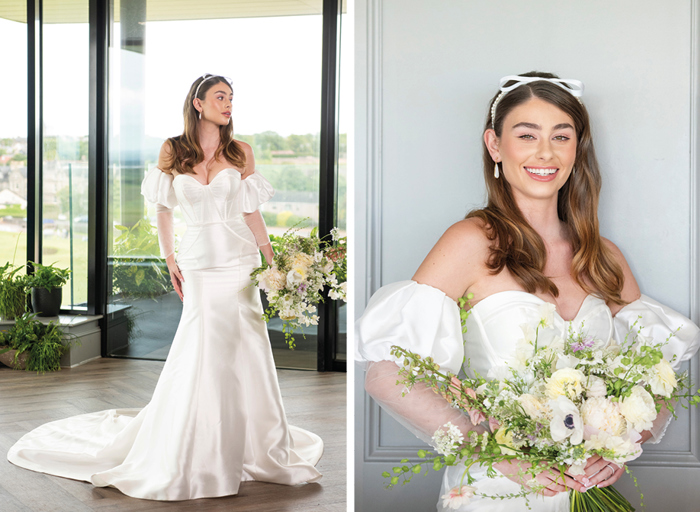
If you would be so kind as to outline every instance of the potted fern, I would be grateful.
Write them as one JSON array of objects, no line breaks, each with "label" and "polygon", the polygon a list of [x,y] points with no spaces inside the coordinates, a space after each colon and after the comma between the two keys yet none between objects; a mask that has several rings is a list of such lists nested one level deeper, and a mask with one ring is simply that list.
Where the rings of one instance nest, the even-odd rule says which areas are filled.
[{"label": "potted fern", "polygon": [[4,320],[13,320],[21,316],[26,310],[27,297],[26,299],[26,276],[18,274],[22,267],[16,267],[9,262],[0,268],[0,318]]},{"label": "potted fern", "polygon": [[[60,359],[63,354],[74,341],[65,344],[64,334],[59,325],[53,322],[45,324],[35,319],[36,315],[29,312],[16,319],[14,326],[8,331],[0,332],[0,362],[14,369],[24,369],[44,373],[48,371],[55,371],[60,369]],[[79,343],[79,339],[75,338],[75,342]]]},{"label": "potted fern", "polygon": [[68,269],[60,269],[52,265],[44,265],[33,262],[29,262],[33,267],[33,273],[26,277],[26,285],[31,288],[31,301],[32,309],[38,316],[47,317],[58,316],[62,300],[62,286],[67,282],[71,271]]}]

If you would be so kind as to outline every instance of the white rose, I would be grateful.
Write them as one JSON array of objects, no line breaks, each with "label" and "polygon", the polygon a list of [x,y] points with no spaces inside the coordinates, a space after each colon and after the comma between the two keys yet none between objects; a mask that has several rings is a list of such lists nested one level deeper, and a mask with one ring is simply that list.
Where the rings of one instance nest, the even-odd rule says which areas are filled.
[{"label": "white rose", "polygon": [[593,375],[590,375],[586,384],[586,393],[588,398],[597,397],[605,397],[607,393],[607,388],[604,380],[603,379]]},{"label": "white rose", "polygon": [[286,284],[286,279],[284,274],[274,267],[270,267],[256,276],[258,282],[258,286],[263,290],[268,291],[278,291],[284,288]]},{"label": "white rose", "polygon": [[525,393],[527,394],[520,395],[517,400],[527,415],[534,419],[545,418],[549,412],[549,408],[536,397],[534,395]]},{"label": "white rose", "polygon": [[287,288],[292,289],[296,288],[300,284],[304,281],[304,274],[298,269],[291,269],[287,274],[286,278],[287,284]]},{"label": "white rose", "polygon": [[590,426],[615,436],[619,436],[625,434],[627,430],[625,417],[620,412],[619,405],[603,397],[594,397],[586,400],[581,408],[581,415],[585,426]]},{"label": "white rose", "polygon": [[294,256],[291,265],[292,268],[298,268],[306,270],[312,265],[314,261],[313,257],[307,254],[303,253],[299,253]]},{"label": "white rose", "polygon": [[621,400],[620,405],[620,411],[632,427],[638,432],[650,429],[657,414],[653,398],[645,389],[640,386],[633,386],[631,395]]},{"label": "white rose", "polygon": [[667,398],[670,398],[677,385],[677,380],[674,372],[669,362],[664,358],[650,370],[648,382],[650,385],[653,393],[657,395],[661,395]]},{"label": "white rose", "polygon": [[560,396],[565,396],[571,399],[578,397],[583,391],[583,382],[586,376],[579,370],[568,368],[565,368],[555,371],[547,381],[545,389],[547,396],[553,400]]}]

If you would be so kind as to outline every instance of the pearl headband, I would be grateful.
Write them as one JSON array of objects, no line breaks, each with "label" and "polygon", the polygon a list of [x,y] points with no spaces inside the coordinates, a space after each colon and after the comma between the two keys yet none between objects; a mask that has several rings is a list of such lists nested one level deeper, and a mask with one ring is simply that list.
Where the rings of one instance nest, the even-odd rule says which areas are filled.
[{"label": "pearl headband", "polygon": [[226,77],[221,76],[217,75],[205,74],[200,78],[202,78],[201,82],[198,85],[195,91],[194,97],[193,99],[198,97],[198,93],[200,89],[200,88],[204,82],[213,78],[221,78],[225,79],[228,83],[230,87],[231,86],[232,80]]},{"label": "pearl headband", "polygon": [[[580,99],[584,90],[584,86],[581,81],[573,79],[566,79],[535,77],[526,77],[515,75],[509,75],[500,79],[499,85],[501,91],[494,101],[491,110],[492,127],[495,131],[495,119],[496,107],[500,100],[509,92],[524,84],[539,81],[544,81],[552,83],[558,86],[568,92],[578,100],[582,104]],[[516,83],[507,87],[504,85],[510,81],[515,81]]]}]

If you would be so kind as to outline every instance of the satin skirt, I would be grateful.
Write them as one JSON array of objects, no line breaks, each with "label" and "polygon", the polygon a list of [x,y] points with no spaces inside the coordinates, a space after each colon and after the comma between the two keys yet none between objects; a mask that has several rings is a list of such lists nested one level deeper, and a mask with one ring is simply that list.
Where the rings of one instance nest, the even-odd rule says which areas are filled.
[{"label": "satin skirt", "polygon": [[112,486],[133,497],[157,500],[181,500],[237,494],[241,481],[251,480],[291,485],[318,480],[322,476],[314,467],[323,453],[323,442],[316,434],[287,425],[265,322],[261,321],[262,309],[258,289],[250,285],[249,273],[260,260],[256,253],[237,259],[237,265],[223,269],[182,270],[184,300],[181,321],[150,403],[142,409],[118,409],[85,414],[45,424],[22,437],[9,451],[7,460],[26,469],[89,482],[97,486]]}]

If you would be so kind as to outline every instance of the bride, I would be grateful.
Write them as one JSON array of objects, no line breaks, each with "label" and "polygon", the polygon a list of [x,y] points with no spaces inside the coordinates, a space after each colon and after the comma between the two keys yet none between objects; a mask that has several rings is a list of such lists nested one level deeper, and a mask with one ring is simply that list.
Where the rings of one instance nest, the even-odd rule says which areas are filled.
[{"label": "bride", "polygon": [[[273,195],[272,187],[256,170],[251,146],[232,138],[231,105],[233,93],[227,78],[206,74],[192,83],[184,105],[184,134],[167,140],[160,151],[159,166],[146,174],[141,191],[157,208],[159,242],[177,292],[183,302],[182,316],[167,359],[150,402],[144,408],[100,411],[48,423],[23,436],[8,452],[8,461],[27,469],[90,482],[97,486],[112,486],[133,497],[158,500],[181,500],[237,494],[241,481],[252,480],[290,485],[319,480],[321,475],[314,467],[323,452],[323,441],[315,434],[287,425],[258,290],[250,284],[250,272],[260,264],[259,246],[269,262],[274,257],[258,206]],[[172,208],[179,205],[188,227],[176,257],[174,251]]]},{"label": "bride", "polygon": [[[694,354],[700,342],[697,327],[681,315],[641,294],[624,256],[614,244],[599,235],[597,211],[601,179],[594,151],[587,110],[580,99],[584,84],[575,80],[559,80],[554,74],[532,73],[502,78],[500,91],[493,97],[483,134],[483,159],[488,200],[487,207],[474,211],[448,229],[425,259],[411,280],[383,286],[372,298],[357,325],[358,358],[366,363],[366,391],[417,435],[428,442],[435,431],[450,420],[465,433],[470,430],[484,431],[429,389],[416,387],[402,397],[403,385],[397,384],[397,361],[390,353],[390,346],[398,344],[425,357],[430,356],[452,373],[459,373],[463,359],[469,359],[471,369],[487,376],[490,368],[506,363],[514,354],[515,342],[523,336],[519,326],[537,319],[539,306],[545,302],[556,305],[555,327],[563,338],[571,325],[575,331],[584,325],[588,333],[599,339],[623,338],[635,320],[661,342],[671,332],[681,328],[664,351],[667,360],[677,355],[674,369]],[[486,478],[485,471],[475,471],[477,492],[469,504],[458,506],[450,499],[450,489],[460,489],[461,469],[452,466],[446,469],[438,510],[483,511],[526,510],[523,499],[500,501],[482,496],[514,493],[527,484],[517,475],[524,464],[506,462],[495,465],[501,474],[495,479]],[[533,510],[559,512],[569,511],[568,489],[583,491],[595,485],[602,488],[616,482],[625,469],[597,457],[589,459],[584,475],[557,480],[558,472],[543,472],[536,478],[545,488],[540,497],[530,499]],[[671,416],[664,409],[650,431],[642,432],[643,441],[659,442]],[[457,299],[473,293],[472,308],[463,340]]]}]

